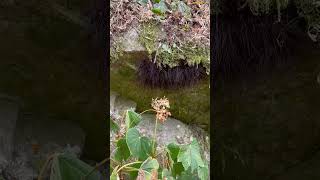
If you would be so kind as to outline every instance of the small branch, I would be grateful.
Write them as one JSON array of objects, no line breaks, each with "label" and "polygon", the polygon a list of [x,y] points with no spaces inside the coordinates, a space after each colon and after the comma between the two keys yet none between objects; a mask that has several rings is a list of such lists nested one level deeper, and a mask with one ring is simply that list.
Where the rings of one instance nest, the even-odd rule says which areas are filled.
[{"label": "small branch", "polygon": [[137,161],[135,162],[129,163],[125,165],[124,165],[117,170],[117,172],[118,174],[121,170],[122,169],[128,166],[135,164],[142,163],[142,161]]},{"label": "small branch", "polygon": [[146,110],[139,114],[141,115],[146,112],[151,111],[157,112],[156,111],[152,109],[147,109],[149,110]]}]

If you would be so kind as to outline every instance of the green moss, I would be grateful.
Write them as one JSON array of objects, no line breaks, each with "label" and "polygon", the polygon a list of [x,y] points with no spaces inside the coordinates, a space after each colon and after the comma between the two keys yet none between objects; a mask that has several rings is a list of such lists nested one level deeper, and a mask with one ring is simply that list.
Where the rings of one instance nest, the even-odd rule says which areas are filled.
[{"label": "green moss", "polygon": [[176,45],[170,46],[163,44],[162,46],[158,51],[158,53],[157,60],[160,65],[167,65],[172,68],[173,67],[178,66],[180,61],[183,60],[190,66],[196,66],[200,64],[202,64],[206,69],[208,75],[210,72],[210,52],[209,48],[197,46],[190,43],[188,43],[180,47],[174,46]]},{"label": "green moss", "polygon": [[121,42],[122,42],[122,38],[119,38],[113,42],[111,47],[110,50],[110,62],[113,63],[117,62],[120,58],[121,57],[122,57],[124,53],[123,46]]},{"label": "green moss", "polygon": [[150,23],[145,23],[141,25],[141,30],[139,36],[139,41],[147,50],[147,51],[150,55],[154,52],[156,51],[157,47],[158,39],[160,35],[161,31],[159,25],[155,22],[148,22]]},{"label": "green moss", "polygon": [[210,98],[209,79],[205,79],[198,84],[192,87],[177,90],[159,89],[152,89],[139,84],[137,79],[136,72],[132,69],[124,65],[122,65],[117,67],[113,66],[111,67],[110,78],[110,89],[118,93],[122,96],[132,100],[137,103],[137,110],[141,112],[142,111],[150,108],[151,99],[153,98],[166,96],[170,100],[171,112],[173,117],[182,121],[188,123],[196,124],[208,130],[210,119]]}]

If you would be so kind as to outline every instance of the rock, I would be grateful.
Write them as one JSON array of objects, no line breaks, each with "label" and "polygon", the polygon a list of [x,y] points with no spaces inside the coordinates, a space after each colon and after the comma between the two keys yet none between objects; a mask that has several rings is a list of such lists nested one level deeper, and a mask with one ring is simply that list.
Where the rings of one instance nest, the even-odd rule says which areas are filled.
[{"label": "rock", "polygon": [[133,52],[146,51],[146,50],[139,41],[139,35],[137,30],[133,28],[132,28],[124,34],[123,38],[122,45],[124,49],[122,49],[126,52]]},{"label": "rock", "polygon": [[9,162],[12,158],[12,154],[14,146],[14,135],[16,123],[18,116],[19,109],[19,105],[16,100],[16,99],[6,96],[0,95],[0,125],[1,123],[0,130],[0,165],[4,163]]},{"label": "rock", "polygon": [[124,115],[123,114],[126,110],[131,109],[135,110],[137,105],[135,102],[124,98],[120,96],[118,96],[115,101],[114,106],[114,111],[120,115]]},{"label": "rock", "polygon": [[114,110],[115,106],[115,101],[118,95],[118,94],[112,91],[110,91],[110,112],[113,112],[115,109]]}]

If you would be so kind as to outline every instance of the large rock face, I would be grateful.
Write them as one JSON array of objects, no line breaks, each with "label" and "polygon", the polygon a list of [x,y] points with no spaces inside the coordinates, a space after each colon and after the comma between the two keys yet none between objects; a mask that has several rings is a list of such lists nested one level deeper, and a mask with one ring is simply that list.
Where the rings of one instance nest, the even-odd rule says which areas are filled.
[{"label": "large rock face", "polygon": [[139,42],[139,34],[137,30],[133,28],[124,34],[122,44],[124,49],[123,50],[128,53],[135,52],[146,51],[146,50],[143,45]]}]

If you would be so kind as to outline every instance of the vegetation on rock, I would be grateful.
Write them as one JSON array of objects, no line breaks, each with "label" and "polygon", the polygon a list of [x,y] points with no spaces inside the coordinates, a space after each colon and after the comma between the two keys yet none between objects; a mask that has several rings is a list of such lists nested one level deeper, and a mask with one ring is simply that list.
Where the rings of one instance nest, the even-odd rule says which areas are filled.
[{"label": "vegetation on rock", "polygon": [[[152,104],[151,103],[153,109],[147,110],[139,114],[131,110],[127,110],[124,118],[126,122],[119,124],[110,119],[110,123],[111,131],[116,134],[116,148],[111,159],[112,160],[110,172],[112,172],[110,179],[113,180],[124,178],[135,179],[180,179],[182,180],[187,178],[205,180],[209,179],[209,174],[208,163],[204,161],[201,156],[199,144],[195,139],[189,144],[181,145],[174,143],[169,143],[166,147],[158,149],[156,141],[157,137],[157,126],[158,122],[163,123],[172,114],[168,111],[170,107],[169,102],[165,97],[160,99],[153,99]],[[141,114],[148,111],[152,111],[156,113],[156,120],[153,139],[141,135],[135,127],[141,120]]]},{"label": "vegetation on rock", "polygon": [[[123,1],[111,2],[111,30],[110,32],[112,36],[121,36],[121,34],[127,30],[136,26],[140,33],[139,41],[144,45],[149,54],[151,60],[157,63],[159,67],[164,66],[174,67],[179,65],[179,61],[183,60],[189,65],[196,65],[203,64],[207,69],[208,74],[210,61],[209,54],[210,38],[209,39],[210,31],[209,4],[208,0],[199,1],[191,0],[186,1],[174,0],[146,1],[142,0],[134,1]],[[116,42],[111,37],[111,45],[122,42]]]}]

